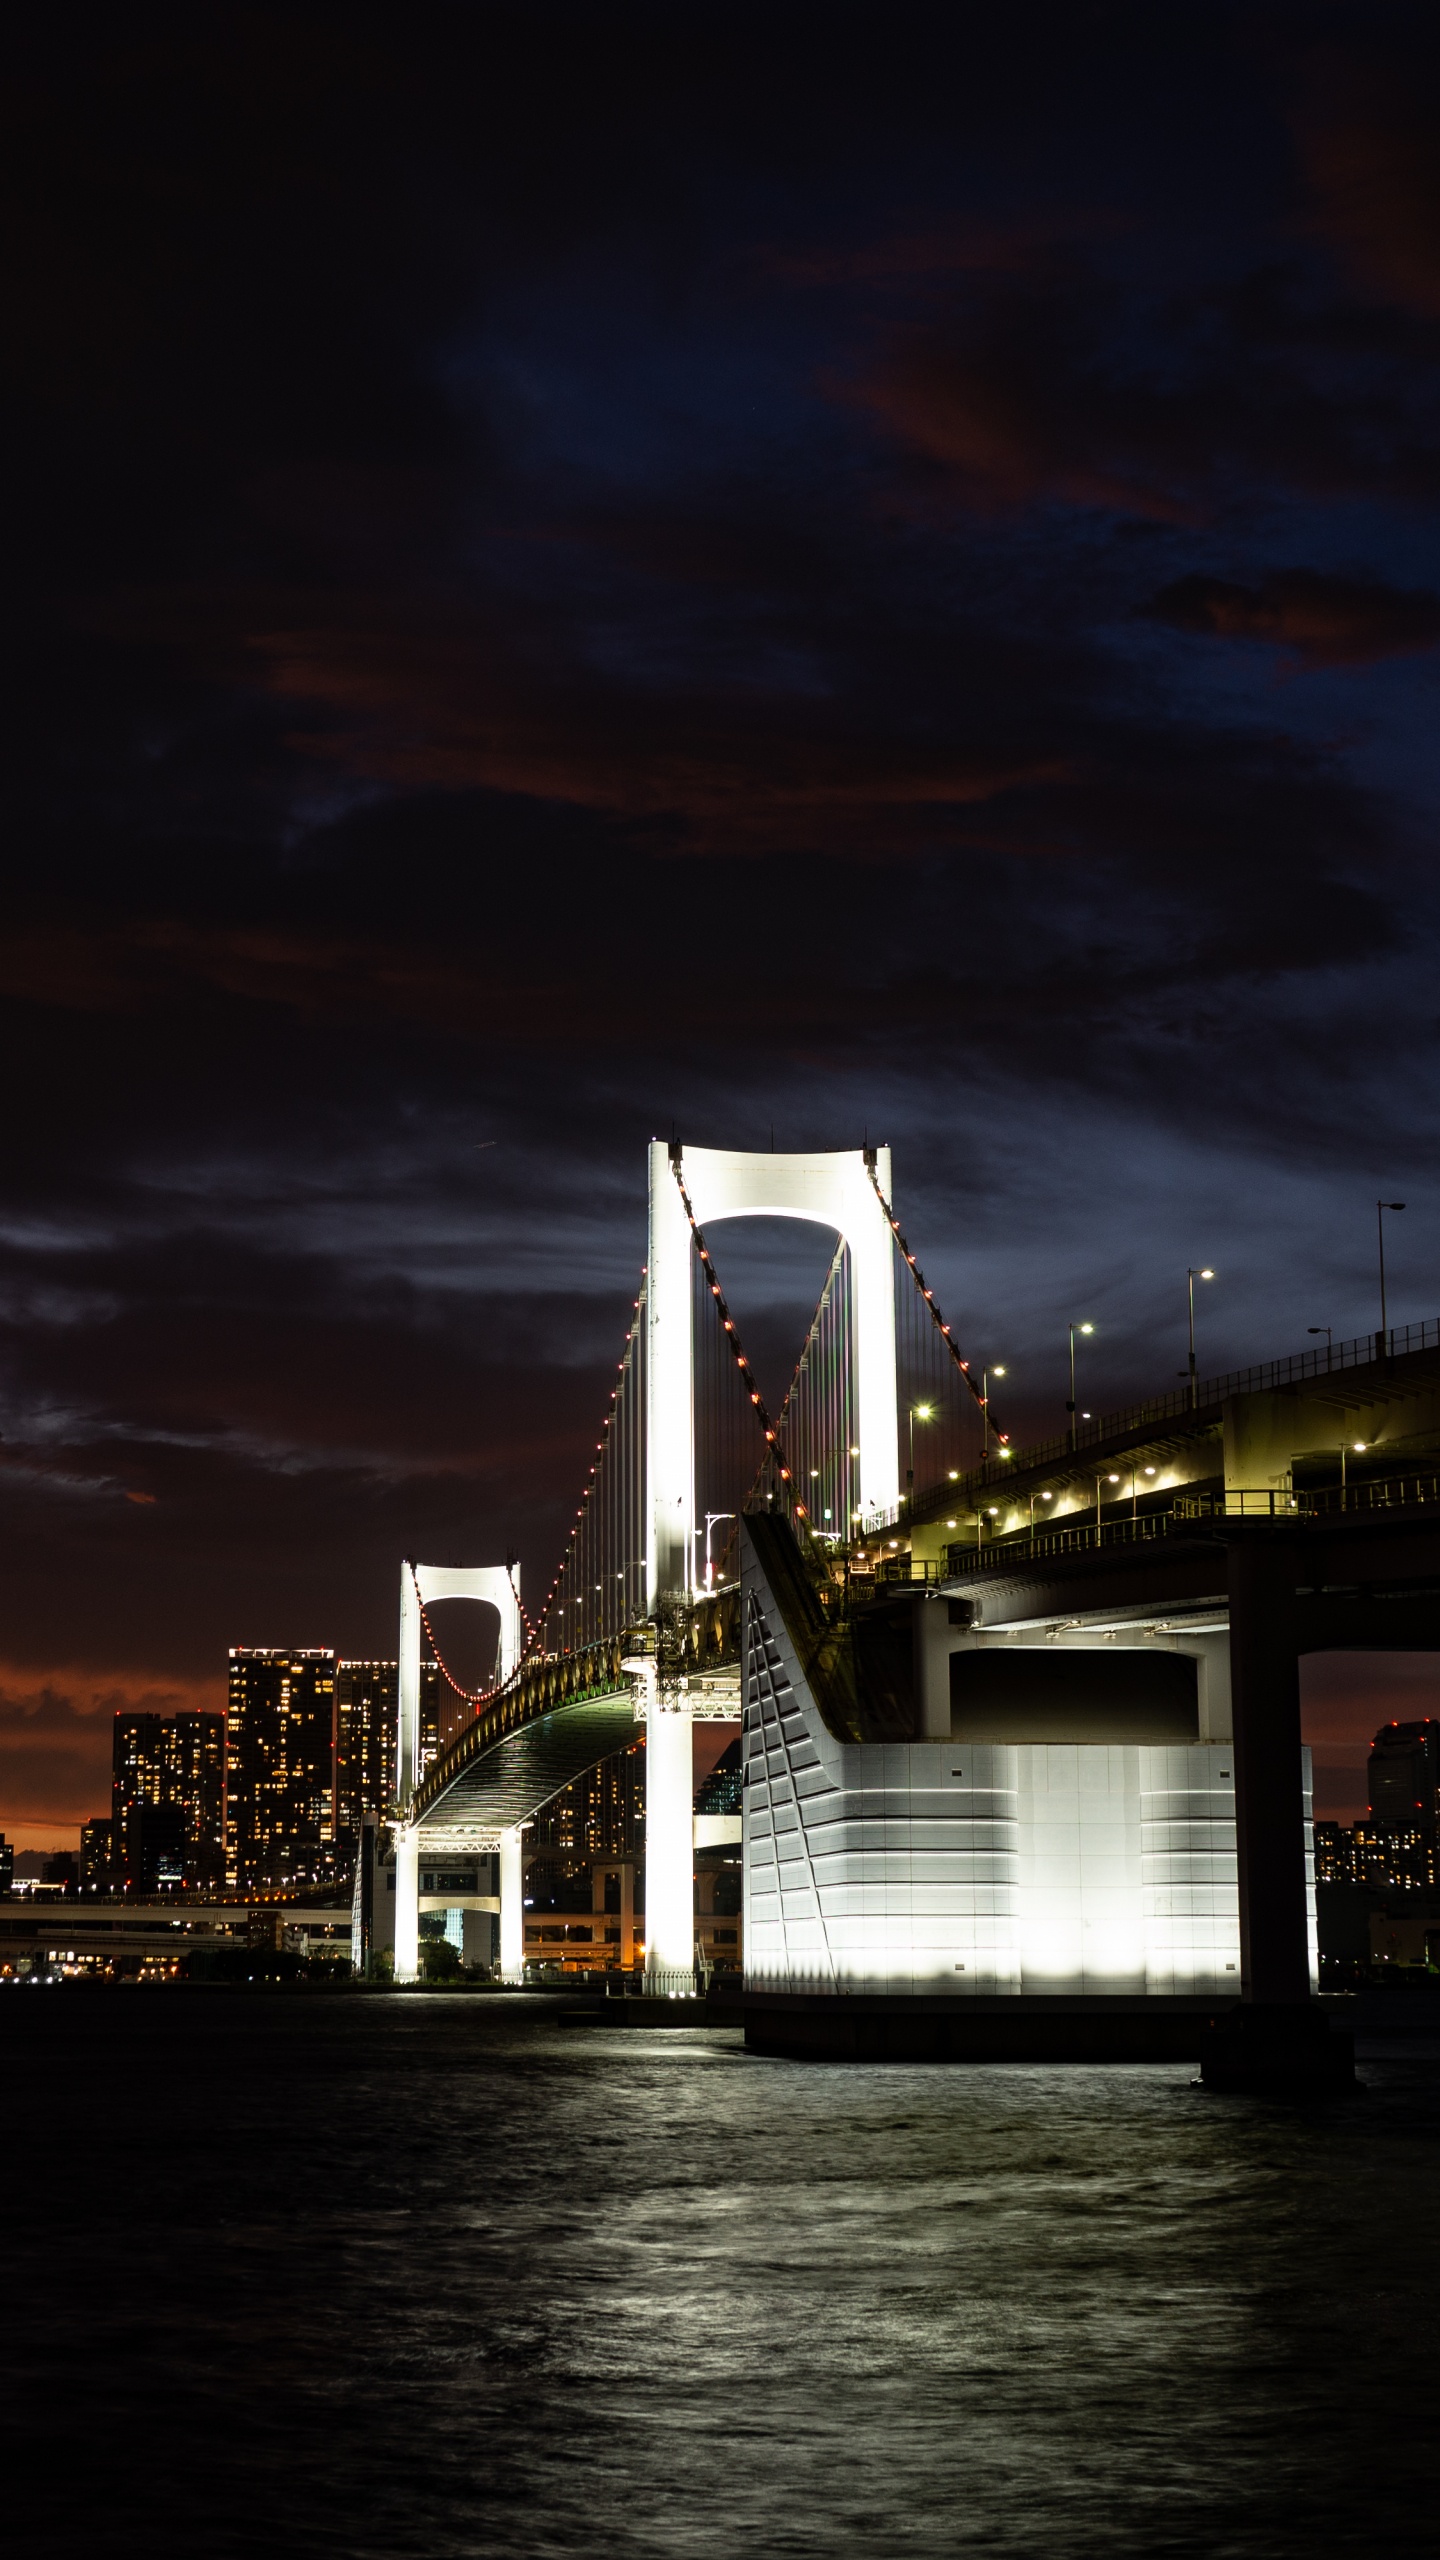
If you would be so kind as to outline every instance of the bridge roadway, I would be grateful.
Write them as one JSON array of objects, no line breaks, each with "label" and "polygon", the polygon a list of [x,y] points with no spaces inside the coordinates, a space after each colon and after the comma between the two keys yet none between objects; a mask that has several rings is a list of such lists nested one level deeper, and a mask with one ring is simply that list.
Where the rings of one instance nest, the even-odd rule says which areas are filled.
[{"label": "bridge roadway", "polygon": [[413,1795],[407,1817],[420,1827],[427,1852],[507,1829],[534,1818],[551,1798],[604,1758],[637,1740],[647,1718],[649,1694],[660,1674],[684,1697],[693,1715],[739,1718],[739,1588],[730,1586],[675,1614],[661,1646],[653,1623],[564,1655],[531,1657],[503,1690],[426,1770]]}]

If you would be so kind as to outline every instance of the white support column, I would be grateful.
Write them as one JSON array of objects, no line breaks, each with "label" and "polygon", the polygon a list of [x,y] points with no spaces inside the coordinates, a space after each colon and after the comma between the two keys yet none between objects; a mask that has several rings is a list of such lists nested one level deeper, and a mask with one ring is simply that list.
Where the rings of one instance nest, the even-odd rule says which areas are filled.
[{"label": "white support column", "polygon": [[[877,1198],[862,1157],[859,1169],[848,1174],[843,1228],[851,1254],[852,1361],[855,1384],[857,1440],[860,1454],[858,1502],[863,1512],[887,1509],[898,1501],[900,1481],[896,1366],[895,1249],[892,1231]],[[877,1148],[875,1170],[881,1192],[892,1201],[890,1149]]]},{"label": "white support column", "polygon": [[660,1994],[694,1992],[693,1718],[688,1706],[665,1706],[652,1689],[646,1726],[646,1855],[645,1966],[647,1989]]},{"label": "white support column", "polygon": [[660,1597],[684,1591],[690,1584],[694,1511],[694,1459],[691,1231],[666,1141],[655,1140],[649,1147],[649,1234],[646,1289],[647,1357],[646,1476],[647,1515],[646,1608],[653,1612]]},{"label": "white support column", "polygon": [[419,1971],[419,1827],[410,1823],[399,1828],[395,1835],[395,1903],[394,1980],[398,1983],[416,1981]]},{"label": "white support column", "polygon": [[401,1566],[398,1662],[398,1713],[395,1770],[395,1797],[398,1807],[406,1809],[417,1781],[420,1702],[421,1641],[420,1605],[411,1564],[406,1560]]},{"label": "white support column", "polygon": [[501,1831],[499,1848],[500,1948],[499,1952],[501,1980],[518,1985],[523,1981],[524,1943],[522,1828],[518,1825]]}]

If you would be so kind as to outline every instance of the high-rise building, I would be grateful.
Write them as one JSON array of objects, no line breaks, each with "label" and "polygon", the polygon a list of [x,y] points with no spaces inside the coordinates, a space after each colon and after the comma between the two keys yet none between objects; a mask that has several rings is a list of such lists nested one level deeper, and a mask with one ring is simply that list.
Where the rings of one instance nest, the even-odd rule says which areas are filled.
[{"label": "high-rise building", "polygon": [[1440,1720],[1429,1718],[1412,1722],[1391,1722],[1375,1736],[1367,1762],[1371,1817],[1378,1823],[1412,1827],[1416,1824],[1434,1824],[1440,1811]]},{"label": "high-rise building", "polygon": [[[356,1840],[366,1811],[388,1820],[392,1806],[398,1702],[398,1663],[392,1658],[375,1660],[341,1659],[336,1666],[336,1759],[335,1790],[337,1839]],[[437,1662],[422,1660],[417,1764],[421,1774],[439,1752],[443,1681]]]},{"label": "high-rise building", "polygon": [[92,1895],[109,1893],[112,1889],[112,1851],[113,1825],[110,1817],[96,1817],[82,1824],[80,1834],[79,1865],[81,1894]]},{"label": "high-rise building", "polygon": [[0,1833],[0,1896],[8,1897],[13,1893],[14,1875],[14,1850],[13,1845]]},{"label": "high-rise building", "polygon": [[329,1647],[234,1647],[230,1648],[227,1750],[227,1873],[230,1884],[240,1890],[292,1888],[331,1881],[334,1871],[335,1654]]},{"label": "high-rise building", "polygon": [[225,1865],[225,1720],[219,1713],[198,1712],[173,1715],[118,1714],[113,1722],[111,1860],[116,1885],[127,1894],[214,1887],[223,1880]]},{"label": "high-rise building", "polygon": [[584,1862],[587,1874],[589,1862],[597,1858],[643,1860],[645,1809],[643,1747],[636,1745],[610,1756],[554,1797],[540,1813],[526,1839],[527,1853],[540,1853],[548,1859]]},{"label": "high-rise building", "polygon": [[1376,1733],[1368,1761],[1369,1811],[1363,1824],[1356,1825],[1357,1862],[1368,1871],[1364,1880],[1389,1883],[1406,1889],[1432,1890],[1440,1879],[1440,1859],[1437,1855],[1437,1829],[1440,1825],[1440,1719],[1427,1718],[1409,1722],[1392,1722]]}]

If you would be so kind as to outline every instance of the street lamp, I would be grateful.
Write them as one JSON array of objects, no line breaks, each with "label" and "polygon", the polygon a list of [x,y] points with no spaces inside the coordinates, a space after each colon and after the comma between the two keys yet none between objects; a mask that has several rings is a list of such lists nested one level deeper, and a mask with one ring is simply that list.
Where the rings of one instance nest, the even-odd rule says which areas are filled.
[{"label": "street lamp", "polygon": [[1097,1532],[1101,1526],[1102,1487],[1106,1484],[1117,1485],[1121,1482],[1120,1474],[1111,1472],[1104,1477],[1096,1477],[1096,1518]]},{"label": "street lamp", "polygon": [[1033,1536],[1035,1504],[1037,1500],[1044,1502],[1052,1502],[1055,1498],[1053,1492],[1046,1490],[1036,1493],[1032,1492],[1029,1497],[1030,1528]]},{"label": "street lamp", "polygon": [[1075,1356],[1075,1344],[1077,1333],[1088,1336],[1093,1334],[1095,1330],[1093,1323],[1072,1321],[1069,1325],[1070,1396],[1067,1408],[1070,1419],[1070,1443],[1072,1451],[1077,1447]]},{"label": "street lamp", "polygon": [[1328,1372],[1333,1368],[1333,1332],[1331,1326],[1309,1326],[1306,1331],[1312,1336],[1318,1336],[1323,1332],[1327,1343],[1327,1356],[1326,1367]]},{"label": "street lamp", "polygon": [[1393,1201],[1377,1201],[1377,1225],[1381,1313],[1381,1331],[1377,1346],[1377,1358],[1388,1358],[1388,1330],[1383,1231],[1383,1214],[1387,1211],[1398,1212],[1404,1210],[1406,1203]]},{"label": "street lamp", "polygon": [[1189,1351],[1188,1362],[1189,1400],[1192,1410],[1198,1405],[1198,1386],[1195,1341],[1195,1315],[1194,1284],[1197,1277],[1204,1281],[1211,1281],[1216,1276],[1212,1268],[1187,1268],[1189,1323]]},{"label": "street lamp", "polygon": [[[990,1371],[988,1366],[982,1369],[982,1441],[981,1462],[986,1463],[990,1455],[990,1430],[988,1400],[988,1382]],[[998,1379],[1007,1373],[1004,1364],[995,1364],[994,1373]]]},{"label": "street lamp", "polygon": [[713,1588],[713,1568],[711,1554],[711,1538],[713,1526],[721,1520],[734,1519],[737,1515],[727,1511],[715,1512],[707,1511],[705,1518],[706,1523],[705,1536],[705,1588],[708,1594]]}]

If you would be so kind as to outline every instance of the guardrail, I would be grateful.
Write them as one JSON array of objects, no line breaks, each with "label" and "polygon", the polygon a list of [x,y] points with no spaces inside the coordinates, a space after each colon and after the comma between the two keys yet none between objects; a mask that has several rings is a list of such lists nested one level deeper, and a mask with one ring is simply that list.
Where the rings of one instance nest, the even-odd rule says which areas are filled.
[{"label": "guardrail", "polygon": [[1135,1519],[1048,1532],[1035,1536],[1023,1535],[981,1548],[956,1543],[947,1548],[944,1580],[970,1579],[979,1574],[997,1573],[1035,1562],[1111,1546],[1144,1545],[1167,1537],[1172,1529],[1174,1513],[1150,1513]]},{"label": "guardrail", "polygon": [[1307,1511],[1313,1516],[1330,1516],[1440,1504],[1440,1477],[1434,1476],[1361,1479],[1350,1484],[1321,1489],[1303,1496]]},{"label": "guardrail", "polygon": [[1231,1396],[1269,1390],[1440,1347],[1440,1318],[1366,1335],[1198,1382],[1193,1402],[1187,1385],[1138,1405],[1078,1421],[1073,1447],[1069,1434],[1018,1449],[944,1485],[926,1487],[916,1504],[967,1499],[1029,1469],[1057,1465],[1085,1450],[1149,1426],[1215,1409]]},{"label": "guardrail", "polygon": [[1027,1535],[1023,1532],[980,1548],[957,1542],[947,1547],[942,1580],[965,1580],[1022,1568],[1034,1563],[1107,1547],[1146,1544],[1195,1525],[1230,1520],[1267,1520],[1292,1526],[1331,1518],[1440,1506],[1440,1475],[1362,1479],[1347,1485],[1297,1492],[1289,1488],[1238,1488],[1215,1494],[1177,1497],[1169,1509],[1122,1520]]}]

